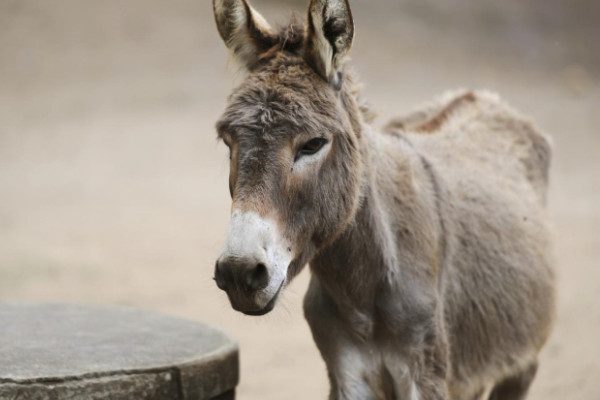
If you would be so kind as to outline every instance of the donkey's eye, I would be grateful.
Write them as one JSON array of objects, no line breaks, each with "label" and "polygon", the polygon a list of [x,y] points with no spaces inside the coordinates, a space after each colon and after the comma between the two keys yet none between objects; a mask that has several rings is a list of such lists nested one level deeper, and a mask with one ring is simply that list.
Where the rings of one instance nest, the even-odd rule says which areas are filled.
[{"label": "donkey's eye", "polygon": [[314,154],[320,150],[328,141],[327,139],[323,138],[313,138],[304,144],[297,152],[295,158],[296,160],[300,157],[304,155],[310,155]]}]

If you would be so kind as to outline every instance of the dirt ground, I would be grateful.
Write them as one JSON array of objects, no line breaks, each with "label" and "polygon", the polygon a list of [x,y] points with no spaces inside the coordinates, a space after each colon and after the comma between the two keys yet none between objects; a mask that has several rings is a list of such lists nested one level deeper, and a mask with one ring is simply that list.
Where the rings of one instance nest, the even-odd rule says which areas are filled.
[{"label": "dirt ground", "polygon": [[[211,279],[213,265],[224,239],[230,204],[227,187],[228,164],[226,148],[217,142],[213,126],[238,75],[228,66],[227,54],[217,34],[209,1],[118,0],[5,0],[0,3],[0,300],[29,300],[110,303],[153,309],[207,322],[228,330],[241,344],[241,380],[238,398],[248,400],[325,399],[328,390],[325,369],[301,314],[301,302],[309,276],[304,270],[272,314],[258,319],[235,313]],[[600,133],[600,4],[591,0],[474,1],[408,0],[351,0],[357,29],[353,58],[365,84],[365,95],[379,112],[378,125],[394,114],[403,113],[446,89],[461,87],[494,89],[517,108],[530,115],[554,138],[555,150],[549,206],[555,225],[559,301],[557,326],[541,357],[541,369],[532,389],[531,399],[600,400]],[[254,0],[253,4],[266,15],[285,22],[291,8],[303,10],[305,1]]]}]

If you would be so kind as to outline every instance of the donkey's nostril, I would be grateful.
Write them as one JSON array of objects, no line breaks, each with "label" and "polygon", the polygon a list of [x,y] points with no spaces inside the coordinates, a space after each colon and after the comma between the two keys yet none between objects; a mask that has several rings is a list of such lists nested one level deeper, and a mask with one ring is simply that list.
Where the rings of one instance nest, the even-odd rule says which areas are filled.
[{"label": "donkey's nostril", "polygon": [[263,289],[268,285],[269,280],[268,271],[265,265],[260,263],[253,268],[249,269],[246,273],[245,282],[248,289],[253,291]]},{"label": "donkey's nostril", "polygon": [[[214,278],[218,287],[222,290],[226,290],[228,285],[227,281],[230,274],[228,274],[224,272],[222,267],[220,266],[218,260],[215,265]],[[231,281],[230,277],[229,280]]]}]

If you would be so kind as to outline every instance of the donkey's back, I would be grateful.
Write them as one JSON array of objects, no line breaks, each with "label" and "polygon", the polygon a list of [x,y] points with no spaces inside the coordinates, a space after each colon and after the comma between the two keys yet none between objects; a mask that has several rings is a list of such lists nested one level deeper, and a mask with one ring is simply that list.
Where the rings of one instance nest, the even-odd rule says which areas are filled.
[{"label": "donkey's back", "polygon": [[461,91],[447,93],[435,101],[420,108],[411,114],[391,121],[386,128],[390,130],[397,130],[425,134],[414,138],[429,156],[435,158],[444,163],[444,169],[456,169],[467,170],[473,168],[483,173],[489,173],[488,179],[516,183],[528,183],[536,193],[540,201],[545,204],[546,193],[551,155],[551,140],[537,129],[531,121],[504,103],[495,93],[482,91]]},{"label": "donkey's back", "polygon": [[494,94],[483,92],[460,92],[446,95],[436,102],[406,117],[393,120],[386,129],[401,133],[430,164],[440,187],[439,197],[446,231],[447,256],[443,271],[446,327],[450,346],[451,371],[450,390],[454,398],[475,398],[481,390],[493,390],[485,382],[502,382],[493,389],[510,391],[532,379],[535,372],[537,354],[549,334],[554,313],[553,276],[550,264],[550,237],[546,218],[545,201],[551,152],[550,140],[537,130],[531,122],[506,105]]}]

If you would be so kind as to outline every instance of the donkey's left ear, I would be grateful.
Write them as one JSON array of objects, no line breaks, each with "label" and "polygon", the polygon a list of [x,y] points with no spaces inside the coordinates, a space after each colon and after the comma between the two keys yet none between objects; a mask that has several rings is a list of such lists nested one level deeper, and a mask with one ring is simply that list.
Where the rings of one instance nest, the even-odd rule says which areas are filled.
[{"label": "donkey's left ear", "polygon": [[351,49],[354,33],[353,19],[348,0],[311,0],[309,8],[307,29],[305,43],[305,59],[321,76],[327,80],[337,89],[341,88],[342,78],[341,70]]},{"label": "donkey's left ear", "polygon": [[215,18],[218,30],[223,40],[236,59],[244,66],[251,69],[262,53],[266,51],[276,43],[275,35],[272,29],[262,16],[255,10],[251,6],[247,0],[213,0],[213,6]]}]

